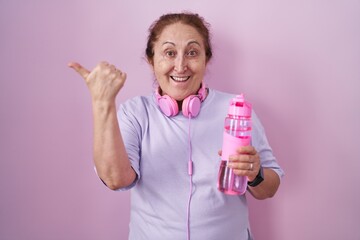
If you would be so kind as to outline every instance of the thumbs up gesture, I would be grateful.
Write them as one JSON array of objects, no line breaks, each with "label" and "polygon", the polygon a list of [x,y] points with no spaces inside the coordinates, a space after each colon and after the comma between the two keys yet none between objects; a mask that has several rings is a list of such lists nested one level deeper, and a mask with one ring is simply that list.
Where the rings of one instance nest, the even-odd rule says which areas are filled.
[{"label": "thumbs up gesture", "polygon": [[71,62],[67,65],[76,71],[85,81],[90,91],[91,96],[93,101],[114,102],[117,94],[123,86],[125,82],[126,78],[126,74],[118,69],[113,65],[106,62],[100,62],[91,72],[78,63],[76,62]]}]

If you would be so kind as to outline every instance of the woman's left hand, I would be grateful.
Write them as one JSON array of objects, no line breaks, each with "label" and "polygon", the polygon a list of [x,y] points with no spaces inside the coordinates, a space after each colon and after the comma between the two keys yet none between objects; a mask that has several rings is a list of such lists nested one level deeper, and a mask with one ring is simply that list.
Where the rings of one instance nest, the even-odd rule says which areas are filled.
[{"label": "woman's left hand", "polygon": [[241,176],[246,176],[248,177],[248,181],[253,181],[256,177],[259,171],[261,166],[260,162],[260,158],[256,150],[253,146],[242,146],[237,149],[237,154],[229,156],[229,158],[228,167],[233,169],[234,174]]}]

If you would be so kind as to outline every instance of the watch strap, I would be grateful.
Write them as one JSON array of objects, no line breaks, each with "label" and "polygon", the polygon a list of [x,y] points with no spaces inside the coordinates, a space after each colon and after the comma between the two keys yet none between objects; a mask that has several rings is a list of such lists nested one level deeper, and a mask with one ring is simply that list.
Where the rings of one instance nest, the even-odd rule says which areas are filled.
[{"label": "watch strap", "polygon": [[260,184],[264,179],[263,173],[263,169],[260,165],[260,167],[259,171],[257,175],[253,181],[249,181],[248,184],[248,186],[253,187],[254,187]]}]

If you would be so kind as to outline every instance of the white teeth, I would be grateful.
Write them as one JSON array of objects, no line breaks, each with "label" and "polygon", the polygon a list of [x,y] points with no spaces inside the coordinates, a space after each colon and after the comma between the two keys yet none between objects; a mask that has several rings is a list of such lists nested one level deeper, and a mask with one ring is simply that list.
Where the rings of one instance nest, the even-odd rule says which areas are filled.
[{"label": "white teeth", "polygon": [[176,81],[181,81],[179,82],[185,81],[189,79],[189,76],[185,77],[179,77],[171,76],[172,79]]}]

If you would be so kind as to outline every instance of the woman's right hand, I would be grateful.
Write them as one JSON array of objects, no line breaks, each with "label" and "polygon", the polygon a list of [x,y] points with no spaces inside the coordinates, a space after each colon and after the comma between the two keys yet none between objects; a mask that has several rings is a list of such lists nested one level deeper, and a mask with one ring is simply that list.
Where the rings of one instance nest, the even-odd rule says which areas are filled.
[{"label": "woman's right hand", "polygon": [[93,133],[94,137],[93,148],[93,156],[96,169],[98,175],[109,188],[114,190],[128,186],[136,179],[136,174],[131,166],[121,134],[117,117],[115,100],[116,96],[125,83],[126,78],[126,74],[115,68],[115,66],[105,62],[100,62],[91,72],[76,62],[71,62],[67,65],[72,68],[83,77],[91,93],[93,108],[93,119],[94,128]]},{"label": "woman's right hand", "polygon": [[83,77],[90,91],[93,102],[114,102],[117,94],[124,85],[126,78],[126,73],[122,72],[113,65],[103,61],[104,62],[100,62],[91,72],[78,63],[76,62],[71,62],[67,65],[72,68]]}]

